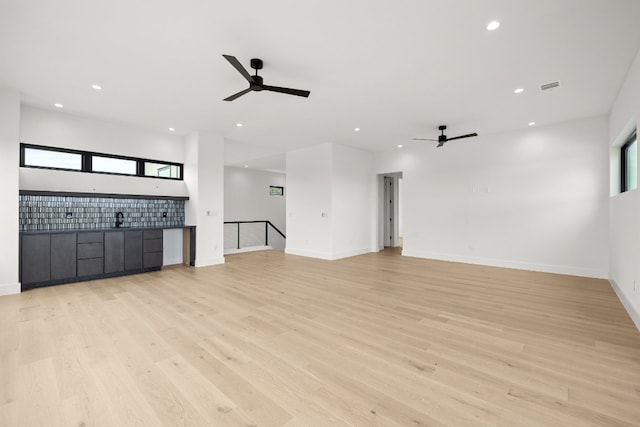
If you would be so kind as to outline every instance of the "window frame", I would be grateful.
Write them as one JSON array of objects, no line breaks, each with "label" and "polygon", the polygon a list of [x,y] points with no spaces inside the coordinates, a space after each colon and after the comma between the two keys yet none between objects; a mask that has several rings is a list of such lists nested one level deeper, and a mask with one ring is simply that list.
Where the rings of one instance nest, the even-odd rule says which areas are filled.
[{"label": "window frame", "polygon": [[[620,188],[622,193],[632,190],[632,188],[627,188],[627,176],[629,171],[627,169],[627,164],[628,154],[629,150],[633,144],[636,144],[636,152],[637,150],[637,128],[630,135],[623,144],[620,149],[621,166],[620,181]],[[637,169],[637,157],[636,159],[636,171]],[[637,181],[636,183],[636,189],[637,187]]]},{"label": "window frame", "polygon": [[[65,171],[72,172],[79,172],[106,175],[113,175],[135,177],[180,181],[184,180],[184,164],[180,163],[161,160],[157,160],[112,154],[55,147],[38,145],[25,143],[20,143],[20,157],[19,166],[27,168]],[[81,170],[73,169],[44,166],[25,165],[25,149],[28,148],[49,151],[77,154],[81,155]],[[94,156],[123,160],[136,161],[136,174],[119,173],[113,172],[94,171],[92,165]],[[145,163],[153,163],[179,167],[179,177],[169,177],[145,175]]]},{"label": "window frame", "polygon": [[[64,149],[56,147],[45,147],[36,145],[25,144],[20,143],[20,167],[25,167],[41,169],[60,170],[76,172],[80,172],[84,170],[85,166],[85,159],[83,154],[81,151],[69,149]],[[55,167],[49,166],[42,166],[26,165],[26,156],[25,149],[35,149],[39,150],[65,153],[72,154],[81,155],[81,162],[80,169],[64,168]]]},{"label": "window frame", "polygon": [[269,186],[269,192],[270,196],[284,196],[284,187],[282,186]]}]

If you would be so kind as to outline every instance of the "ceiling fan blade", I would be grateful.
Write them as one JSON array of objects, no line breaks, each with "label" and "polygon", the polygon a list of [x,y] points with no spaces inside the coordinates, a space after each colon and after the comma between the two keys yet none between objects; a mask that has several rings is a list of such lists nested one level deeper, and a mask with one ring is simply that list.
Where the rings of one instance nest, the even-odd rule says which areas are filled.
[{"label": "ceiling fan blade", "polygon": [[417,138],[412,138],[412,140],[427,141],[431,141],[438,142],[438,140],[436,139]]},{"label": "ceiling fan blade", "polygon": [[263,89],[269,91],[277,92],[282,93],[299,96],[306,97],[310,96],[310,91],[306,90],[300,90],[296,89],[279,87],[273,86],[263,85]]},{"label": "ceiling fan blade", "polygon": [[223,100],[226,101],[232,101],[238,98],[243,95],[244,95],[252,90],[251,88],[248,88],[228,97]]},{"label": "ceiling fan blade", "polygon": [[472,134],[468,134],[455,137],[449,138],[447,138],[447,142],[448,141],[465,138],[471,137],[475,137],[479,135],[476,133],[470,133]]},{"label": "ceiling fan blade", "polygon": [[240,63],[237,59],[236,57],[229,55],[224,55],[223,53],[223,57],[228,60],[235,69],[240,72],[245,79],[251,84],[255,83],[253,78],[248,72]]}]

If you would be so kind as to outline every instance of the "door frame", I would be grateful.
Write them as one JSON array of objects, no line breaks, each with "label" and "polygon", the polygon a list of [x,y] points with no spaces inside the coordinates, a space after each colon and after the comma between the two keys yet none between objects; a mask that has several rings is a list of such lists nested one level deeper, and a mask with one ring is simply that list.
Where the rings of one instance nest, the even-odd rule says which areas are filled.
[{"label": "door frame", "polygon": [[[377,242],[378,250],[382,250],[386,247],[396,247],[400,246],[399,226],[400,222],[400,202],[399,180],[403,177],[403,172],[393,172],[389,173],[377,174],[378,188],[378,200],[377,207],[378,213],[377,236]],[[392,208],[391,219],[389,215],[387,196],[389,192],[386,188],[388,181],[392,184],[390,193],[392,197],[391,202]],[[388,226],[390,222],[392,224],[390,236],[388,234]]]}]

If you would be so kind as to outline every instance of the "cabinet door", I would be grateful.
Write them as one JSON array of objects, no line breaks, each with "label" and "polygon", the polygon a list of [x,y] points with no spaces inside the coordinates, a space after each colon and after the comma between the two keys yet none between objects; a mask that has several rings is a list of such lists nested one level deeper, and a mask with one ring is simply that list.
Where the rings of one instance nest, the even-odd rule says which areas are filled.
[{"label": "cabinet door", "polygon": [[143,262],[144,264],[144,268],[148,268],[161,267],[163,262],[163,252],[147,252],[149,253],[144,253],[144,258]]},{"label": "cabinet door", "polygon": [[142,230],[131,230],[129,231],[125,231],[124,246],[125,271],[130,270],[137,270],[143,268],[143,235]]},{"label": "cabinet door", "polygon": [[104,258],[90,258],[88,259],[79,259],[77,262],[77,267],[78,277],[95,276],[104,274],[104,266],[103,264]]},{"label": "cabinet door", "polygon": [[76,233],[70,232],[72,233],[51,234],[51,280],[62,280],[76,277]]},{"label": "cabinet door", "polygon": [[110,231],[104,233],[104,272],[107,273],[120,272],[124,271],[125,262],[124,261],[125,257],[124,246],[124,231]]},{"label": "cabinet door", "polygon": [[49,281],[51,279],[50,272],[50,258],[51,253],[50,242],[50,234],[34,234],[32,235],[23,235],[21,242],[21,281],[23,285],[25,284]]}]

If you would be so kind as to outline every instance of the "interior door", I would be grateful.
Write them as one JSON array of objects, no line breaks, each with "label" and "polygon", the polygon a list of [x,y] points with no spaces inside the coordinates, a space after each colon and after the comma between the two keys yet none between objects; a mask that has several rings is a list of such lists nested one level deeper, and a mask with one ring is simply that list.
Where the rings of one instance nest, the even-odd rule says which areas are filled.
[{"label": "interior door", "polygon": [[384,233],[384,247],[393,247],[394,237],[394,202],[393,177],[384,177],[384,210],[385,214]]}]

